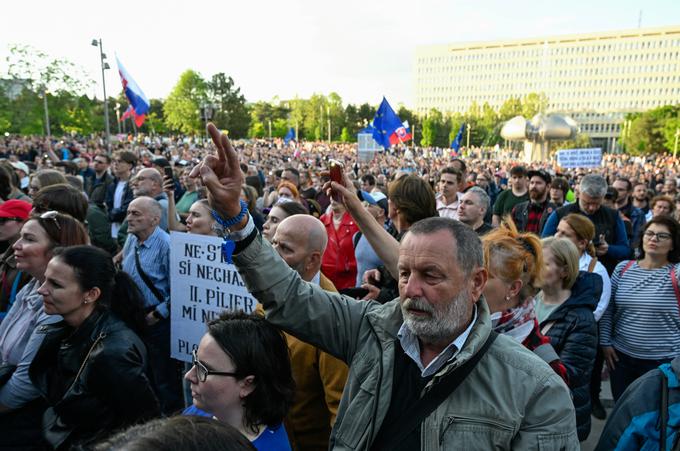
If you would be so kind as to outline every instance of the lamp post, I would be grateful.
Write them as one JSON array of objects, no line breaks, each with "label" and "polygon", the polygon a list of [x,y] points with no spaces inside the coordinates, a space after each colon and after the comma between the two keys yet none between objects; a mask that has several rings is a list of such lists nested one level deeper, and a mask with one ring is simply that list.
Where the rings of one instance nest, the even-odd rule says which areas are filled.
[{"label": "lamp post", "polygon": [[105,70],[110,69],[109,63],[105,62],[106,58],[106,54],[103,51],[102,42],[101,38],[99,39],[94,39],[91,41],[91,45],[99,48],[100,56],[100,61],[102,76],[102,80],[104,100],[105,131],[106,132],[105,139],[106,146],[108,151],[110,152],[110,129],[109,120],[108,101],[106,92],[105,77]]},{"label": "lamp post", "polygon": [[43,102],[44,106],[45,122],[45,129],[47,137],[51,137],[51,133],[49,117],[48,106],[47,96],[48,92],[46,87],[44,85],[43,87]]}]

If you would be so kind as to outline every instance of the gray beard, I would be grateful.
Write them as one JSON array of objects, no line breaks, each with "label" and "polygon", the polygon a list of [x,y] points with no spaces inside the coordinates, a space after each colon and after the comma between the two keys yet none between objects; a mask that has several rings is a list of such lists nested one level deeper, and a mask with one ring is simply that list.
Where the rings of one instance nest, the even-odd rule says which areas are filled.
[{"label": "gray beard", "polygon": [[[450,339],[460,333],[462,327],[468,322],[471,306],[469,302],[469,294],[467,290],[463,290],[442,309],[438,310],[425,301],[419,298],[408,298],[401,302],[401,307],[404,323],[409,330],[426,343],[436,343],[446,339]],[[412,307],[424,310],[430,313],[431,317],[419,317],[413,316],[408,312],[407,307]]]}]

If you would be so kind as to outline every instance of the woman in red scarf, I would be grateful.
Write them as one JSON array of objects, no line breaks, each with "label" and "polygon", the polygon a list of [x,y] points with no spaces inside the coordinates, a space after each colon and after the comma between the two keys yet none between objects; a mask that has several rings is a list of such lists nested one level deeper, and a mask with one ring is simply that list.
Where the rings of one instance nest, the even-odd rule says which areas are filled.
[{"label": "woman in red scarf", "polygon": [[566,369],[550,343],[550,339],[541,333],[534,309],[533,297],[540,287],[543,258],[540,239],[532,233],[519,233],[511,219],[507,218],[500,227],[486,234],[482,239],[484,250],[484,259],[489,274],[489,278],[484,290],[484,295],[490,310],[493,328],[496,332],[508,335],[535,353],[550,365],[558,375],[568,382]]}]

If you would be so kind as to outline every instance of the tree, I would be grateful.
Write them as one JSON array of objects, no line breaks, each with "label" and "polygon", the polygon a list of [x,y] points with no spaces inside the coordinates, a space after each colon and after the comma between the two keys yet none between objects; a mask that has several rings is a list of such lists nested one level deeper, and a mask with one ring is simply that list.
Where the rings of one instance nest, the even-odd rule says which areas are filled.
[{"label": "tree", "polygon": [[200,111],[201,105],[206,103],[207,98],[206,89],[206,83],[200,75],[200,74],[192,70],[188,70],[181,74],[180,79],[171,92],[165,102],[163,109],[166,125],[171,129],[187,134],[198,134],[202,133],[203,127],[202,119],[200,116]]},{"label": "tree", "polygon": [[524,98],[522,104],[522,114],[528,121],[539,112],[545,112],[548,105],[548,99],[545,93],[528,93]]},{"label": "tree", "polygon": [[216,106],[216,110],[213,116],[212,120],[219,128],[228,130],[231,136],[238,139],[247,135],[251,120],[246,103],[245,97],[241,93],[239,87],[236,87],[233,79],[223,73],[216,73],[206,85],[208,102]]},{"label": "tree", "polygon": [[574,140],[556,141],[550,141],[550,151],[553,152],[560,149],[566,149],[589,148],[591,145],[591,139],[589,135],[585,133],[578,133]]},{"label": "tree", "polygon": [[355,141],[351,136],[349,131],[347,127],[343,127],[342,130],[340,137],[340,141],[344,143],[353,142]]},{"label": "tree", "polygon": [[521,99],[518,97],[510,96],[501,106],[498,113],[500,120],[504,122],[523,113]]},{"label": "tree", "polygon": [[345,119],[345,125],[344,129],[347,129],[348,134],[351,136],[356,136],[363,127],[363,122],[358,114],[358,110],[356,106],[352,104],[348,104],[345,109],[344,113]]},{"label": "tree", "polygon": [[11,119],[2,121],[2,125],[14,133],[36,134],[46,131],[45,110],[50,114],[50,129],[56,133],[72,131],[85,133],[92,131],[92,123],[90,102],[81,96],[93,83],[82,68],[65,59],[54,58],[43,52],[27,45],[11,45],[6,60],[6,76],[10,81],[8,85],[14,88],[11,98],[7,98],[3,110],[8,112]]},{"label": "tree", "polygon": [[372,122],[375,116],[376,108],[367,103],[363,103],[365,104],[360,105],[358,109],[358,114],[360,119],[362,123],[362,128],[366,126]]}]

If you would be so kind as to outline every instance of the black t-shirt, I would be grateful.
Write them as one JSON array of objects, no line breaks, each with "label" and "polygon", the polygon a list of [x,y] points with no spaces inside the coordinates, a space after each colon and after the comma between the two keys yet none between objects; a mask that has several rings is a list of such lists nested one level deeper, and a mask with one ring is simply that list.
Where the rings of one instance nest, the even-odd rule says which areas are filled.
[{"label": "black t-shirt", "polygon": [[[396,340],[394,345],[395,353],[393,383],[390,405],[377,436],[371,448],[377,450],[379,445],[396,432],[393,428],[394,424],[399,423],[404,424],[404,419],[412,414],[412,408],[420,398],[423,390],[432,377],[421,377],[421,371],[416,363],[402,349],[400,342]],[[391,448],[391,451],[420,451],[421,429],[419,424],[396,448]]]}]

